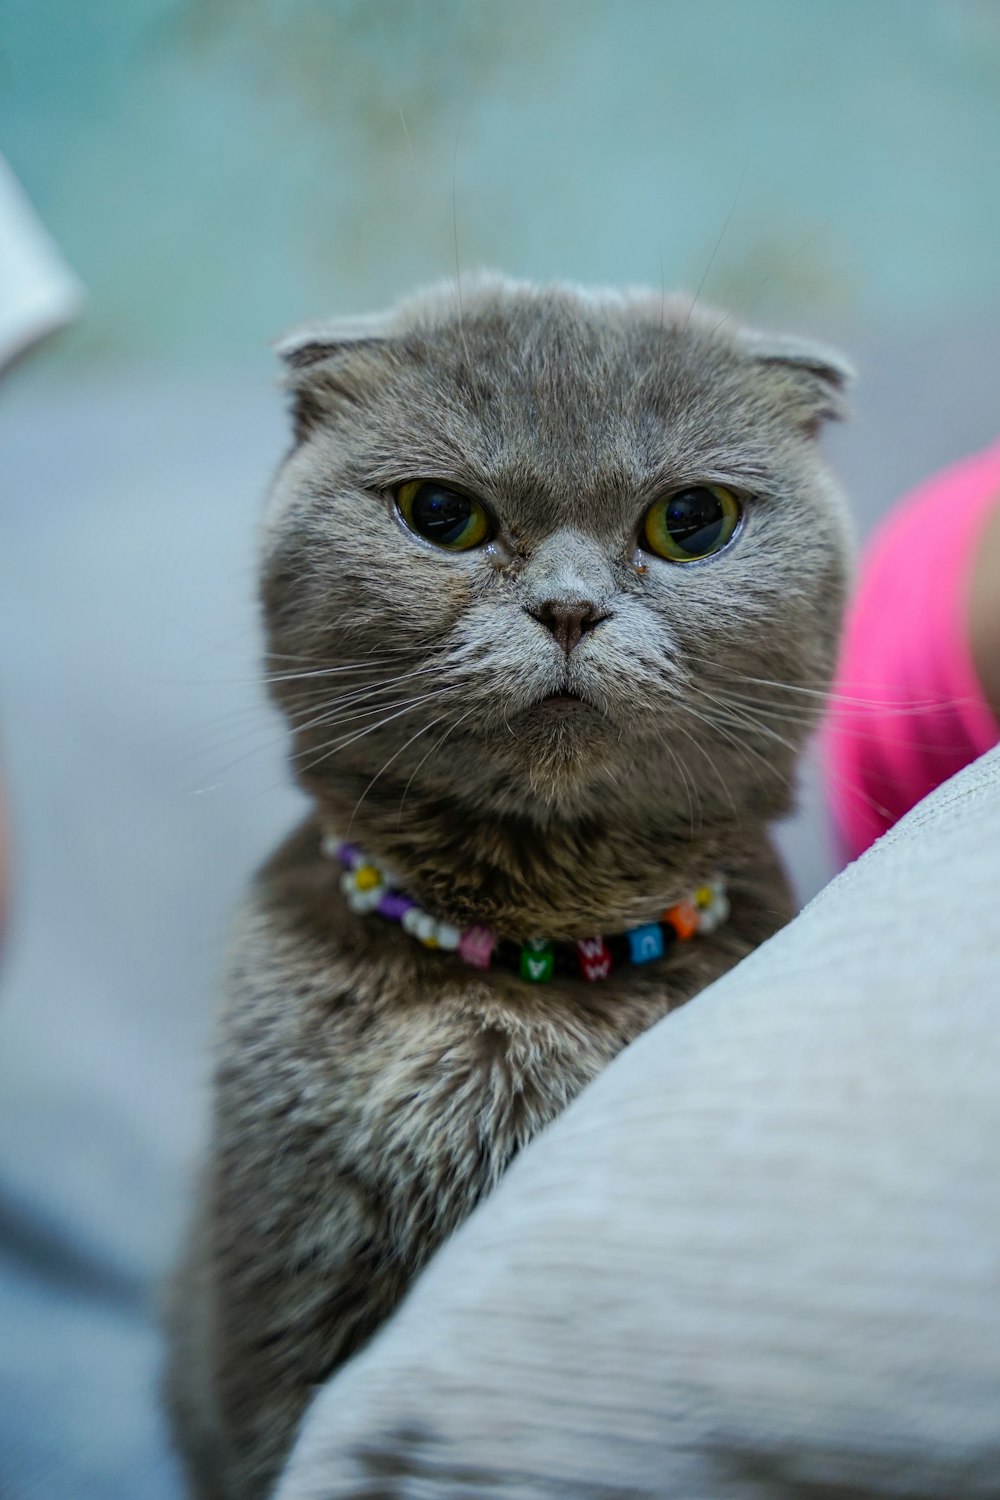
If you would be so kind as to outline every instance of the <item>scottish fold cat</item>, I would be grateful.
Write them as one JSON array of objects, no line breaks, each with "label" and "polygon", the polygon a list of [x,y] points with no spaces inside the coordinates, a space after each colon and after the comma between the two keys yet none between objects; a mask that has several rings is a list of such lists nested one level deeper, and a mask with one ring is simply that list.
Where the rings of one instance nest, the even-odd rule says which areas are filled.
[{"label": "scottish fold cat", "polygon": [[530,285],[487,275],[417,293],[383,315],[309,327],[282,344],[295,438],[274,482],[263,525],[261,574],[268,689],[288,720],[292,768],[313,810],[256,877],[236,930],[219,1040],[213,1134],[187,1259],[173,1286],[171,1407],[197,1495],[262,1500],[273,1484],[311,1391],[382,1323],[433,1251],[499,1179],[513,1157],[631,1040],[735,964],[786,920],[792,908],[767,828],[790,804],[796,760],[832,673],[849,555],[845,505],[815,439],[825,420],[840,415],[849,371],[829,350],[745,331],[727,317],[657,293]]}]

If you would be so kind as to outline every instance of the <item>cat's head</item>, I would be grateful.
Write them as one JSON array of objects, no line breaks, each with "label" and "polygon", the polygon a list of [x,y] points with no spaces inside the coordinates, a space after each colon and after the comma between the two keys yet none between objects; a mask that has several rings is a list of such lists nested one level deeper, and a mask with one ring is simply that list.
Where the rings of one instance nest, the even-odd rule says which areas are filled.
[{"label": "cat's head", "polygon": [[309,327],[280,346],[293,399],[295,442],[276,479],[265,522],[263,581],[271,690],[294,728],[293,767],[307,790],[342,819],[364,797],[353,833],[363,837],[366,816],[422,816],[433,805],[539,820],[637,813],[662,826],[728,817],[767,818],[786,806],[792,764],[831,674],[845,588],[846,512],[815,441],[822,422],[840,412],[848,371],[837,357],[812,345],[749,333],[721,316],[657,294],[529,285],[486,275],[418,294],[384,315]]}]

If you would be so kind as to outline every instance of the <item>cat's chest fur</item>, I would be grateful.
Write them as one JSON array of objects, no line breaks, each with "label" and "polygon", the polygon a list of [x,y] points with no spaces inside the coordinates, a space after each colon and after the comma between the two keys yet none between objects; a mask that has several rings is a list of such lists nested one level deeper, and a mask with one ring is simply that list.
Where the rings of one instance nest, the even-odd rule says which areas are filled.
[{"label": "cat's chest fur", "polygon": [[[247,1142],[257,1136],[279,1174],[288,1177],[301,1157],[299,1220],[314,1223],[323,1218],[325,1196],[343,1194],[345,1183],[363,1199],[374,1230],[411,1270],[498,1180],[512,1157],[633,1039],[748,952],[785,914],[783,892],[758,876],[756,890],[738,895],[733,922],[712,938],[679,945],[670,958],[589,985],[573,977],[535,985],[503,970],[484,975],[454,957],[425,951],[395,925],[347,911],[337,889],[335,869],[317,853],[315,829],[294,836],[262,875],[242,927],[226,1010],[220,1100],[223,1134],[231,1139],[236,1170],[240,1159],[260,1164]],[[280,1151],[282,1136],[296,1140],[295,1151]]]}]

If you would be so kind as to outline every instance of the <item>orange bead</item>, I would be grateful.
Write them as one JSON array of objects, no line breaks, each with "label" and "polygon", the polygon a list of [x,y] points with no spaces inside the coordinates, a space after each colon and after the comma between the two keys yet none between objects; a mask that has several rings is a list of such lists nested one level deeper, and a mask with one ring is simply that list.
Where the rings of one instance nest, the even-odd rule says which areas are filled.
[{"label": "orange bead", "polygon": [[698,929],[699,921],[699,914],[695,905],[689,900],[683,900],[664,911],[662,920],[669,923],[674,929],[679,940],[686,940],[692,937]]}]

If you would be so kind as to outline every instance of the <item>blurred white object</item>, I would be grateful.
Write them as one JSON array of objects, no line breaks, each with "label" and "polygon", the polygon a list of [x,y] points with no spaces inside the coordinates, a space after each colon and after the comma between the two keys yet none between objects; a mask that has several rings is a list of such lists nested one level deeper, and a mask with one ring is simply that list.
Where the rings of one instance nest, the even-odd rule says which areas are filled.
[{"label": "blurred white object", "polygon": [[51,332],[71,321],[80,308],[84,291],[39,220],[4,158],[0,155],[0,371]]}]

